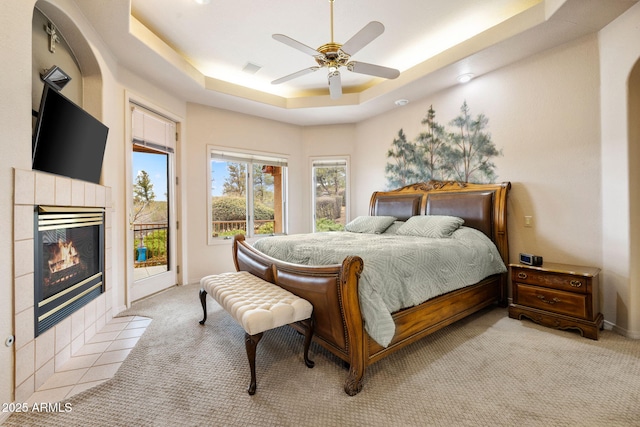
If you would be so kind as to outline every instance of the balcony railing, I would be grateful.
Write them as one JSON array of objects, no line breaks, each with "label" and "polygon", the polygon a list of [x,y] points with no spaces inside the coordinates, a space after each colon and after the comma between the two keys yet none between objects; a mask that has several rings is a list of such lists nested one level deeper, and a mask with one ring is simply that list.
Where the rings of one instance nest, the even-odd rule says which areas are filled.
[{"label": "balcony railing", "polygon": [[[134,239],[134,253],[135,267],[142,267],[167,264],[168,242],[168,226],[167,222],[162,222],[158,223],[133,223]],[[226,236],[230,236],[237,233],[246,233],[247,222],[244,220],[237,221],[213,221],[213,237]],[[254,234],[265,234],[260,232],[260,228],[267,224],[275,224],[275,220],[256,220],[254,223]]]},{"label": "balcony railing", "polygon": [[134,239],[134,253],[135,267],[143,267],[155,265],[162,265],[167,264],[168,230],[168,222],[161,222],[159,223],[133,223]]},{"label": "balcony railing", "polygon": [[[237,220],[235,221],[212,221],[212,233],[213,237],[228,236],[238,233],[246,234],[247,222],[246,220]],[[275,225],[275,220],[254,220],[254,234],[259,234],[260,228],[266,224],[271,224]]]}]

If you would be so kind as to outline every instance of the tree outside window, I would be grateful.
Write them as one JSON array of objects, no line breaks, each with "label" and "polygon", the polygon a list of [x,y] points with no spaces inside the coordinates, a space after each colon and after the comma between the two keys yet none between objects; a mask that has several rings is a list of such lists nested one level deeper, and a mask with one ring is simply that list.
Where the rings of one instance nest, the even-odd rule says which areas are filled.
[{"label": "tree outside window", "polygon": [[313,204],[314,208],[314,231],[338,231],[343,230],[347,220],[347,181],[347,163],[346,159],[316,159],[312,163],[314,198]]}]

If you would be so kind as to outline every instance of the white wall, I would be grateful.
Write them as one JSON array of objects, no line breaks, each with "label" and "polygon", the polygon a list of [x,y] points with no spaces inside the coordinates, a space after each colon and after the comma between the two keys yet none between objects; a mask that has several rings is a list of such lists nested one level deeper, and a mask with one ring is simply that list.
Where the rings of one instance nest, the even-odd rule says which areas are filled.
[{"label": "white wall", "polygon": [[302,221],[304,233],[313,231],[313,206],[312,194],[313,188],[311,172],[311,159],[316,158],[340,156],[341,157],[347,157],[349,161],[348,171],[350,180],[349,187],[350,192],[348,195],[351,212],[350,219],[354,218],[353,211],[355,197],[353,188],[354,180],[352,167],[355,139],[356,141],[356,126],[352,124],[345,124],[341,125],[303,127],[304,155],[305,155],[304,164],[304,175],[300,178],[304,186],[303,188],[301,201],[306,208],[305,212],[305,216]]},{"label": "white wall", "polygon": [[0,15],[0,38],[2,46],[0,50],[0,63],[7,65],[0,80],[0,92],[2,96],[0,103],[0,142],[2,149],[0,160],[0,210],[0,253],[4,254],[0,259],[0,291],[3,295],[0,299],[0,402],[8,403],[13,401],[14,376],[14,348],[5,346],[5,339],[13,334],[13,243],[13,167],[30,169],[31,165],[31,34],[33,7],[35,0],[5,0],[2,5],[3,11]]},{"label": "white wall", "polygon": [[[603,190],[602,200],[603,266],[606,286],[604,290],[604,305],[605,320],[614,323],[621,332],[640,339],[640,267],[638,263],[640,236],[638,230],[639,223],[637,207],[640,200],[640,185],[636,171],[640,165],[638,154],[639,140],[631,141],[630,127],[634,127],[636,137],[640,119],[629,116],[629,75],[640,57],[640,44],[631,42],[640,39],[640,3],[636,5],[601,31],[599,35],[601,77],[600,82],[602,141],[602,186]],[[631,206],[637,206],[633,212]],[[635,94],[640,89],[635,87]]]}]

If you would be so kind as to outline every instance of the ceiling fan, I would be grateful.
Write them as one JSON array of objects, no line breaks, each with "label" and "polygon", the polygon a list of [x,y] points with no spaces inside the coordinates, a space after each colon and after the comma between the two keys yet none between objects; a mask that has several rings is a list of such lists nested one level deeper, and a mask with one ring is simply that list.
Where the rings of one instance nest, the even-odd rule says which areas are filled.
[{"label": "ceiling fan", "polygon": [[344,44],[335,43],[333,36],[333,8],[334,0],[329,0],[331,7],[331,42],[314,49],[283,34],[272,34],[274,39],[298,50],[314,57],[318,65],[301,70],[273,81],[272,84],[280,84],[323,68],[328,68],[328,82],[331,99],[338,99],[342,94],[342,86],[339,68],[344,67],[352,72],[390,79],[395,79],[401,73],[395,69],[362,62],[350,61],[351,56],[360,50],[384,32],[384,25],[376,21],[370,22]]}]

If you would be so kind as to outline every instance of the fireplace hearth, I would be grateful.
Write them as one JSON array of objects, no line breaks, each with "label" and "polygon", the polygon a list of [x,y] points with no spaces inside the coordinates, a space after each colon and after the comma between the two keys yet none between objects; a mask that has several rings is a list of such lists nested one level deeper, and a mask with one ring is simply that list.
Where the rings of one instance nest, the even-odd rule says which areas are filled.
[{"label": "fireplace hearth", "polygon": [[49,206],[37,206],[35,210],[35,274],[34,287],[35,309],[35,337],[50,328],[104,292],[104,208],[84,208]]}]

